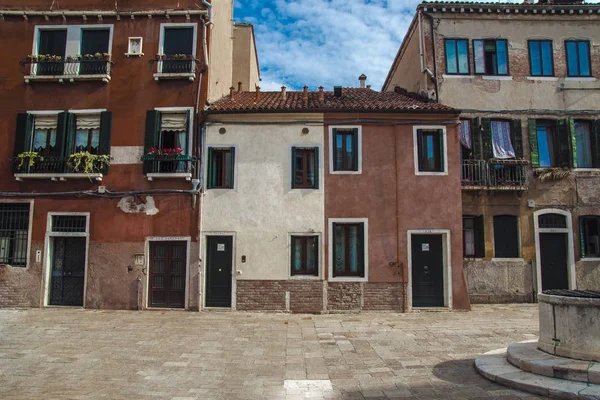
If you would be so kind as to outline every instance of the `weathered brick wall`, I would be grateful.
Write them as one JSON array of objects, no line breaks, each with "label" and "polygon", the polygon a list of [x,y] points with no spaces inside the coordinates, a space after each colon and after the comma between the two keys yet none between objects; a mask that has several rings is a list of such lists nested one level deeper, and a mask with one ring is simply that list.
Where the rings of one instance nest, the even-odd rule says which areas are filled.
[{"label": "weathered brick wall", "polygon": [[387,311],[391,310],[401,312],[403,308],[405,292],[402,283],[365,283],[363,290],[363,310],[380,310]]},{"label": "weathered brick wall", "polygon": [[35,262],[35,254],[37,250],[43,250],[43,242],[32,242],[30,252],[30,260],[28,268],[12,267],[5,265],[0,265],[0,308],[39,307],[40,305],[42,270],[42,264]]},{"label": "weathered brick wall", "polygon": [[323,281],[288,281],[287,284],[288,291],[290,291],[290,311],[296,313],[323,313]]},{"label": "weathered brick wall", "polygon": [[348,282],[334,282],[336,283],[328,282],[328,305],[327,309],[330,311],[344,311],[359,310],[361,309],[362,287],[362,283]]},{"label": "weathered brick wall", "polygon": [[[319,280],[300,280],[278,281],[256,280],[237,280],[236,301],[237,309],[246,311],[290,311],[296,313],[321,313],[323,310],[323,283]],[[289,310],[286,304],[286,292],[289,292],[290,299],[289,304]]]}]

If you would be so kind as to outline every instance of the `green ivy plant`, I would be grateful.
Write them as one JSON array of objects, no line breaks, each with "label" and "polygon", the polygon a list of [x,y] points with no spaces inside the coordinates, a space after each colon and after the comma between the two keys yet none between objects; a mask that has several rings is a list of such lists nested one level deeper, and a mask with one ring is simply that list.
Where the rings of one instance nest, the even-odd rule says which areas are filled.
[{"label": "green ivy plant", "polygon": [[34,166],[37,161],[43,161],[43,157],[38,154],[40,153],[33,151],[28,152],[24,152],[17,155],[16,158],[18,161],[17,167],[19,170],[25,167],[29,168]]},{"label": "green ivy plant", "polygon": [[98,173],[102,170],[110,165],[110,155],[95,155],[86,151],[70,154],[66,165],[76,173],[82,173],[89,174]]}]

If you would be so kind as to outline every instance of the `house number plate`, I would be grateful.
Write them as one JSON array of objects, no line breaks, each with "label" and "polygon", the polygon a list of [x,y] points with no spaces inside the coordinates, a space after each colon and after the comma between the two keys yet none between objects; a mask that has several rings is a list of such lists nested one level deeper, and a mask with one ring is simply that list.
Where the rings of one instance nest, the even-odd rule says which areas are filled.
[{"label": "house number plate", "polygon": [[217,243],[217,251],[225,251],[225,244],[223,244],[219,243],[218,245]]}]

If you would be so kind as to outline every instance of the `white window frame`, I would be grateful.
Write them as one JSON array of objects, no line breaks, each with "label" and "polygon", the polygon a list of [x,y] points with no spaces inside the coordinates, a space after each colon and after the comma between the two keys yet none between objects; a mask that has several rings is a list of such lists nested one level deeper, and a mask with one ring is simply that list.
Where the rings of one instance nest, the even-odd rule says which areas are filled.
[{"label": "white window frame", "polygon": [[[328,281],[333,282],[368,282],[369,270],[369,255],[368,248],[369,250],[368,242],[369,244],[368,235],[368,218],[328,218]],[[364,277],[334,277],[333,258],[334,247],[333,240],[333,224],[350,224],[353,223],[364,223],[364,241],[363,245],[364,259]]]},{"label": "white window frame", "polygon": [[6,204],[7,203],[30,203],[29,214],[29,220],[27,240],[26,263],[24,267],[16,266],[13,267],[9,264],[2,264],[7,265],[13,268],[17,268],[21,270],[28,270],[30,266],[31,258],[31,250],[32,230],[33,226],[34,206],[34,200],[32,199],[25,200],[19,199],[0,199],[0,203]]},{"label": "white window frame", "polygon": [[[197,53],[197,49],[198,23],[160,23],[160,32],[158,50],[157,54],[160,55],[164,54],[164,40],[165,28],[180,28],[193,27],[193,33],[192,54],[195,58]],[[159,74],[166,74],[162,72],[162,61],[158,61],[156,73]],[[192,69],[191,73],[194,74],[196,67],[195,63],[192,63]],[[184,73],[181,75],[188,75],[188,73]]]},{"label": "white window frame", "polygon": [[[422,176],[448,176],[448,164],[447,127],[443,125],[414,125],[413,128],[413,145],[414,165],[415,175]],[[443,140],[443,149],[442,149],[444,161],[443,168],[443,172],[435,172],[419,171],[419,157],[418,134],[417,135],[418,130],[427,130],[431,131],[436,130],[442,130]]]},{"label": "white window frame", "polygon": [[[289,232],[288,235],[288,279],[293,280],[321,280],[323,272],[323,236],[321,232]],[[313,237],[317,237],[318,247],[318,258],[317,262],[318,274],[316,275],[293,275],[291,271],[292,255],[292,236]]]},{"label": "white window frame", "polygon": [[[289,162],[288,178],[289,182],[286,189],[290,192],[308,193],[315,192],[323,192],[323,175],[321,172],[323,169],[324,156],[323,153],[323,146],[319,144],[307,143],[309,144],[291,144],[288,146]],[[300,148],[319,148],[319,157],[318,162],[319,170],[314,172],[318,175],[318,182],[319,184],[317,188],[293,188],[293,182],[292,173],[294,169],[294,161],[291,157],[293,147]]]},{"label": "white window frame", "polygon": [[207,183],[209,179],[208,174],[208,163],[212,161],[208,159],[208,149],[211,148],[221,149],[230,148],[235,148],[234,160],[233,158],[234,170],[233,172],[234,176],[234,183],[233,187],[229,188],[211,188],[205,190],[212,192],[224,192],[231,191],[236,192],[238,183],[238,159],[239,153],[237,145],[229,144],[207,144],[205,150],[204,154],[206,155],[206,161],[202,167],[204,169],[203,174],[204,179],[203,186],[207,189]]},{"label": "white window frame", "polygon": [[[109,34],[108,53],[112,55],[113,36],[114,28],[113,24],[88,24],[84,25],[35,25],[32,55],[38,55],[40,31],[43,30],[67,30],[67,39],[65,51],[65,57],[71,56],[73,57],[81,53],[82,31],[85,30],[98,30],[109,29]],[[36,64],[31,64],[31,75],[36,77]],[[79,75],[79,68],[78,66],[76,75]],[[110,69],[108,69],[106,74],[110,74]],[[68,76],[66,73],[62,75]]]},{"label": "white window frame", "polygon": [[[362,125],[330,125],[329,128],[329,173],[343,175],[362,174],[362,155],[363,151],[362,144]],[[357,163],[357,171],[336,171],[334,165],[334,150],[335,146],[334,129],[357,129],[358,148]]]},{"label": "white window frame", "polygon": [[[86,308],[89,254],[90,228],[90,212],[47,212],[47,220],[44,247],[44,264],[42,268],[43,272],[43,278],[46,282],[43,282],[44,293],[43,295],[44,307],[52,307],[49,303],[52,263],[50,247],[51,243],[51,238],[56,237],[84,237],[86,241],[85,257],[84,276],[83,304],[82,308]],[[53,216],[86,216],[86,228],[85,232],[53,232],[52,219]]]},{"label": "white window frame", "polygon": [[[139,36],[140,37],[129,37],[128,40],[128,50],[126,54],[125,52],[125,56],[130,57],[140,57],[144,55],[143,50],[143,37]],[[139,41],[140,45],[139,53],[133,53],[132,50],[132,45],[134,41]]]}]

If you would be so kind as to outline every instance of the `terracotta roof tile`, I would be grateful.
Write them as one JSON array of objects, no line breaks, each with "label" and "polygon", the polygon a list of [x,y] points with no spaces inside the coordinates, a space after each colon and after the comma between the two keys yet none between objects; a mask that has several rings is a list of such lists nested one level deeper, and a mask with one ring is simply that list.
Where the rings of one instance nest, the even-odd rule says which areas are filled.
[{"label": "terracotta roof tile", "polygon": [[233,98],[227,96],[213,103],[205,112],[218,114],[227,113],[246,113],[285,112],[342,112],[351,111],[374,112],[401,112],[458,113],[460,111],[438,103],[424,101],[417,96],[409,93],[383,92],[378,92],[368,88],[343,88],[341,97],[335,97],[332,91],[323,91],[323,101],[320,101],[318,91],[309,92],[306,100],[302,91],[287,91],[285,101],[280,91],[270,92],[261,92],[258,101],[256,92],[235,92]]}]

